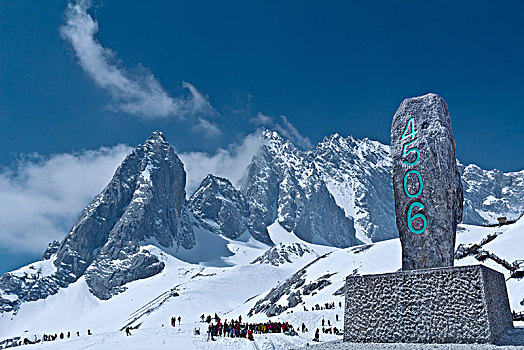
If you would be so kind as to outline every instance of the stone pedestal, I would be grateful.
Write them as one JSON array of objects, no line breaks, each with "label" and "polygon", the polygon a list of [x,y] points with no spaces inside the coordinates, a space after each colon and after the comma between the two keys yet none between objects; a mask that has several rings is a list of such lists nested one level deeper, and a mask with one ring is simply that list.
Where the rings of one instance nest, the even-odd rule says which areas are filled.
[{"label": "stone pedestal", "polygon": [[500,273],[482,265],[451,267],[404,271],[378,275],[348,276],[346,282],[346,289],[344,342],[398,343],[481,343],[494,342],[513,326],[504,276]]}]

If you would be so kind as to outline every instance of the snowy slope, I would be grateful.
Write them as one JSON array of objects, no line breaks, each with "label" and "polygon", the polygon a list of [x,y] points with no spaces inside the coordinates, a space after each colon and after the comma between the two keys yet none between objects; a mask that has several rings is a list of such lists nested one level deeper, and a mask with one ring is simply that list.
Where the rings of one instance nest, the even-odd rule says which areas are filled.
[{"label": "snowy slope", "polygon": [[[256,341],[260,349],[283,348],[305,345],[313,336],[314,329],[321,328],[321,319],[330,320],[331,324],[342,329],[343,301],[342,289],[346,275],[393,272],[401,268],[399,239],[343,249],[306,243],[276,224],[269,227],[270,237],[281,245],[300,244],[317,254],[307,254],[295,260],[276,266],[269,263],[249,263],[270,248],[266,246],[256,246],[259,242],[240,242],[224,239],[230,252],[237,252],[229,257],[232,267],[209,263],[199,264],[183,261],[152,245],[142,246],[166,265],[161,273],[146,279],[130,282],[125,291],[103,302],[91,294],[83,278],[45,299],[22,304],[17,316],[7,312],[0,315],[0,339],[16,336],[31,336],[64,331],[81,332],[82,336],[52,343],[39,345],[34,348],[72,349],[93,348],[139,349],[147,344],[157,344],[159,349],[175,345],[188,349],[252,349],[253,345],[243,339],[220,339],[216,342],[207,342],[205,337],[192,334],[195,327],[205,330],[206,325],[199,322],[200,315],[218,313],[222,318],[231,319],[241,315],[250,322],[286,320],[298,328],[304,322],[310,331],[293,338],[282,334],[256,335]],[[479,243],[494,232],[503,232],[485,246],[509,261],[523,258],[524,254],[518,252],[524,233],[524,218],[515,224],[492,228],[462,225],[457,235],[457,245]],[[269,317],[265,312],[257,312],[248,317],[248,312],[280,286],[285,286],[282,295],[273,303],[283,306],[287,306],[290,293],[300,292],[302,301],[295,306],[285,309],[278,315]],[[512,310],[524,311],[524,280],[509,279],[507,283]],[[488,258],[483,263],[503,273],[509,278],[509,271]],[[119,331],[127,325],[134,326],[141,325],[134,331],[132,341]],[[316,304],[323,305],[327,302],[335,302],[335,309],[310,311]],[[473,255],[457,260],[457,265],[479,264]],[[170,316],[182,316],[182,324],[174,329],[169,326]],[[313,285],[322,279],[328,282],[304,295],[304,286]],[[285,285],[299,272],[304,281],[301,285]],[[322,340],[332,340],[340,337],[321,333]],[[90,337],[84,335],[88,327],[95,335]]]}]

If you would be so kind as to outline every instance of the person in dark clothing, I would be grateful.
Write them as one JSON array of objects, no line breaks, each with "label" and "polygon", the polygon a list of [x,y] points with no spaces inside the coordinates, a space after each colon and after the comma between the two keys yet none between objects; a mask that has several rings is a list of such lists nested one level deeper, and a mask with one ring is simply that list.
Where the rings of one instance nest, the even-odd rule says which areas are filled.
[{"label": "person in dark clothing", "polygon": [[79,338],[80,334],[78,330],[76,333]]},{"label": "person in dark clothing", "polygon": [[201,316],[201,322],[204,322],[205,320],[205,316],[203,313]]},{"label": "person in dark clothing", "polygon": [[64,339],[64,334],[62,331],[60,334],[60,339]]},{"label": "person in dark clothing", "polygon": [[178,321],[180,326],[181,320],[181,316],[178,316]]},{"label": "person in dark clothing", "polygon": [[92,334],[90,330],[89,328],[87,331],[88,336],[89,335],[93,335]]},{"label": "person in dark clothing", "polygon": [[172,327],[175,327],[176,325],[176,319],[175,317],[171,317],[171,323]]},{"label": "person in dark clothing", "polygon": [[314,335],[313,341],[319,342],[319,329],[317,328],[315,332],[315,337]]},{"label": "person in dark clothing", "polygon": [[336,321],[338,322],[339,321],[339,317],[337,313],[336,315]]},{"label": "person in dark clothing", "polygon": [[242,316],[240,314],[238,319],[239,321],[239,322],[240,324],[242,320]]},{"label": "person in dark clothing", "polygon": [[322,326],[326,325],[325,324],[325,320],[323,318],[322,320]]},{"label": "person in dark clothing", "polygon": [[130,331],[130,327],[126,327],[125,332],[126,332],[126,336],[131,336],[132,335]]},{"label": "person in dark clothing", "polygon": [[67,337],[68,338],[70,338],[70,332],[68,330]]}]

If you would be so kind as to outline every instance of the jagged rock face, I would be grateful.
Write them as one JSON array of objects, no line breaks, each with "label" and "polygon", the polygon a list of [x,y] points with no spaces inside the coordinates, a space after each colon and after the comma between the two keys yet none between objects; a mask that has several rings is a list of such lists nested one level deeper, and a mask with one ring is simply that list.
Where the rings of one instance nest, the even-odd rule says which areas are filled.
[{"label": "jagged rock face", "polygon": [[291,243],[287,244],[281,243],[269,249],[263,254],[250,263],[253,264],[270,264],[274,266],[278,266],[282,265],[286,263],[292,263],[305,255],[311,255],[318,258],[318,254],[314,251],[308,248],[305,244],[297,243]]},{"label": "jagged rock face", "polygon": [[243,234],[250,231],[248,222],[249,214],[249,204],[241,192],[234,188],[229,180],[211,175],[208,175],[202,182],[200,186],[190,198],[188,204],[195,217],[199,219],[203,227],[217,234],[221,234],[231,239],[239,238]]},{"label": "jagged rock face", "polygon": [[330,279],[337,273],[327,273],[319,277],[317,280],[306,283],[308,269],[321,259],[325,258],[329,253],[319,257],[302,268],[286,280],[280,283],[266,295],[257,301],[253,307],[249,310],[248,315],[250,317],[258,313],[264,313],[268,316],[273,316],[281,314],[288,309],[294,307],[302,302],[302,296],[316,293],[333,283]]},{"label": "jagged rock face", "polygon": [[[93,293],[103,299],[121,291],[125,283],[152,275],[162,270],[163,266],[151,253],[139,247],[141,242],[153,240],[166,247],[179,246],[190,248],[196,244],[191,222],[197,220],[199,225],[230,238],[238,238],[245,229],[257,240],[272,245],[266,227],[277,221],[287,230],[307,240],[342,247],[356,244],[353,224],[359,239],[369,242],[396,237],[397,233],[394,229],[394,202],[391,173],[392,169],[388,146],[369,140],[355,140],[351,136],[344,138],[336,134],[326,138],[310,151],[301,151],[274,132],[266,131],[262,136],[264,145],[254,158],[238,191],[222,179],[210,177],[211,186],[190,199],[191,214],[184,199],[185,174],[181,162],[160,133],[153,133],[150,139],[127,157],[103,192],[85,209],[63,242],[50,244],[42,259],[57,265],[56,271],[51,274],[41,274],[29,269],[27,274],[7,273],[0,277],[0,312],[16,310],[21,302],[45,298],[84,275]],[[459,164],[464,190],[464,222],[474,224],[496,222],[495,217],[504,216],[515,220],[524,210],[524,171],[512,173],[485,171],[473,165],[465,167]],[[200,188],[207,187],[205,180]]]},{"label": "jagged rock face", "polygon": [[60,242],[55,240],[53,242],[49,243],[48,247],[44,253],[42,257],[42,260],[47,260],[51,258],[53,254],[55,254],[58,250],[60,247]]},{"label": "jagged rock face", "polygon": [[490,171],[484,170],[473,164],[466,166],[459,164],[459,171],[461,174],[464,192],[464,206],[463,223],[470,224],[480,224],[497,223],[497,217],[505,216],[510,220],[517,220],[524,211],[524,171],[504,173],[496,169]]},{"label": "jagged rock face", "polygon": [[434,93],[404,100],[393,118],[391,134],[391,152],[393,168],[393,183],[395,202],[396,221],[402,246],[402,262],[403,270],[453,266],[456,228],[462,217],[463,201],[462,186],[459,172],[457,168],[455,154],[455,144],[451,129],[451,123],[447,107],[443,99]]},{"label": "jagged rock face", "polygon": [[162,246],[170,248],[175,245],[189,249],[195,245],[195,238],[185,198],[185,172],[182,164],[172,148],[160,132],[154,132],[144,144],[139,146],[127,156],[108,185],[84,210],[59,247],[52,243],[44,255],[44,259],[49,259],[54,256],[56,271],[51,275],[40,278],[36,284],[23,277],[7,274],[0,278],[0,289],[9,294],[18,296],[19,302],[44,298],[84,275],[92,293],[101,299],[106,299],[123,290],[123,284],[134,280],[151,276],[161,271],[164,266],[155,256],[140,248],[140,243],[152,241]]},{"label": "jagged rock face", "polygon": [[[77,245],[78,237],[86,237],[82,229],[92,221],[109,221],[114,223],[109,231],[99,231],[99,237],[107,237],[105,242],[100,238],[104,246],[92,247],[80,247],[78,255],[88,258],[97,253],[85,274],[87,282],[93,294],[102,299],[107,299],[121,290],[121,285],[134,280],[151,276],[161,271],[164,266],[157,258],[147,252],[140,252],[140,242],[152,240],[165,247],[181,246],[188,249],[194,246],[195,239],[185,202],[185,172],[182,164],[171,146],[160,132],[154,132],[146,142],[131,153],[121,165],[111,182],[102,193],[87,209],[73,228],[70,235],[63,243],[58,255],[72,242]],[[120,215],[90,215],[92,205],[102,211],[107,207],[114,207]]]},{"label": "jagged rock face", "polygon": [[264,144],[254,158],[242,182],[241,191],[249,202],[250,212],[249,224],[254,237],[263,242],[271,242],[266,227],[276,221],[289,232],[293,231],[297,236],[308,242],[327,244],[339,247],[345,247],[357,244],[352,218],[345,216],[344,212],[336,203],[315,166],[309,159],[306,153],[301,151],[289,142],[284,140],[275,132],[268,131],[263,134]]},{"label": "jagged rock face", "polygon": [[270,225],[274,222],[277,216],[277,203],[279,188],[278,174],[272,166],[272,157],[268,152],[260,151],[253,159],[247,170],[247,173],[243,180],[245,184],[242,189],[242,192],[249,203],[249,216],[248,223],[252,236],[259,241],[273,245],[266,227]]},{"label": "jagged rock face", "polygon": [[[301,232],[295,229],[301,218],[310,216],[306,208],[300,205],[309,194],[308,189],[318,180],[318,197],[326,197],[325,186],[339,207],[343,209],[345,216],[353,220],[357,239],[369,243],[398,237],[395,220],[390,147],[368,139],[358,140],[349,136],[344,138],[337,134],[325,138],[311,151],[301,151],[272,131],[266,131],[262,135],[264,145],[252,161],[241,183],[241,192],[249,203],[248,228],[254,238],[264,243],[271,244],[266,227],[276,220],[288,231],[292,231],[309,241],[312,232],[307,228]],[[510,219],[516,219],[524,210],[524,171],[506,174],[496,171],[486,172],[473,165],[466,167],[458,164],[464,190],[464,223],[475,224],[495,223],[498,216],[506,216]],[[221,227],[212,231],[228,236],[229,232],[237,232],[229,229],[218,220],[213,219],[209,216],[203,225],[208,228]],[[243,222],[245,218],[237,217],[234,221]],[[201,216],[196,209],[195,216]],[[306,226],[313,221],[308,219]]]},{"label": "jagged rock face", "polygon": [[325,183],[339,206],[343,208],[346,215],[354,219],[357,232],[357,238],[367,242],[375,242],[397,237],[394,218],[394,200],[391,179],[391,160],[389,152],[389,147],[378,142],[366,139],[356,140],[352,137],[343,138],[337,133],[321,141],[310,155],[316,167],[320,172]]}]

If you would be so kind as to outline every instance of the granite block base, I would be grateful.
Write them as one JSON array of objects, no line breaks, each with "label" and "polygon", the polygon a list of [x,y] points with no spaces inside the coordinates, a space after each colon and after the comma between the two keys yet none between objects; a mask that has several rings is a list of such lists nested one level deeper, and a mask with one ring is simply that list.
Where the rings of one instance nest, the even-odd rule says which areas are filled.
[{"label": "granite block base", "polygon": [[489,343],[494,342],[513,327],[512,319],[504,276],[500,273],[482,265],[451,267],[404,271],[393,273],[347,277],[345,303],[344,342],[398,343]]}]

